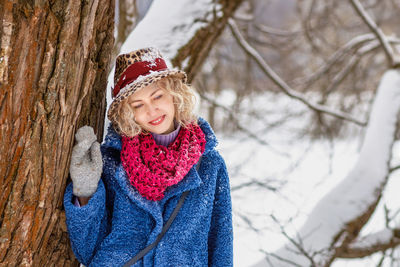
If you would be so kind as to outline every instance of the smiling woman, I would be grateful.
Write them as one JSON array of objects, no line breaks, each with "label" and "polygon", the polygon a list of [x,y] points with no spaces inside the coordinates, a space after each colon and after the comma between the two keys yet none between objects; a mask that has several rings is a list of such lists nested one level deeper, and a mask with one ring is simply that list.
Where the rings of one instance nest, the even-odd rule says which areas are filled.
[{"label": "smiling woman", "polygon": [[174,121],[175,109],[172,95],[168,93],[168,91],[159,87],[157,83],[154,83],[131,95],[126,101],[134,110],[134,120],[146,131],[158,134],[166,134],[171,133],[174,129]]},{"label": "smiling woman", "polygon": [[179,70],[168,69],[158,49],[148,48],[121,55],[117,58],[113,99],[108,114],[111,124],[101,150],[90,127],[82,127],[76,134],[77,145],[73,149],[70,172],[73,183],[68,186],[64,198],[68,230],[73,250],[77,258],[86,265],[95,266],[226,266],[233,266],[233,238],[231,204],[229,180],[224,160],[216,150],[217,140],[210,126],[205,120],[194,115],[194,95],[190,86],[186,84],[186,74]]},{"label": "smiling woman", "polygon": [[118,126],[121,132],[128,136],[135,136],[142,133],[150,132],[158,134],[166,134],[172,132],[175,124],[186,126],[197,120],[192,111],[194,107],[194,95],[192,89],[180,80],[175,79],[170,77],[166,77],[137,91],[122,101],[120,105],[115,109],[118,115],[115,122]]}]

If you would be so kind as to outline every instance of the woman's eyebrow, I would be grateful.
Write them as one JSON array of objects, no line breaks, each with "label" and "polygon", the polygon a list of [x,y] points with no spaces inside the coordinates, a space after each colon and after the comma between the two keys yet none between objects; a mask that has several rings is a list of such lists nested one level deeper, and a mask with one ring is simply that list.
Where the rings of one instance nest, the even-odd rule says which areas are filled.
[{"label": "woman's eyebrow", "polygon": [[[157,89],[153,92],[151,93],[150,97],[151,97],[156,93],[161,90],[163,89],[159,88]],[[137,100],[135,100],[131,101],[131,103],[143,101],[140,99]]]},{"label": "woman's eyebrow", "polygon": [[151,97],[152,96],[160,90],[163,90],[160,88],[156,89],[150,96]]}]

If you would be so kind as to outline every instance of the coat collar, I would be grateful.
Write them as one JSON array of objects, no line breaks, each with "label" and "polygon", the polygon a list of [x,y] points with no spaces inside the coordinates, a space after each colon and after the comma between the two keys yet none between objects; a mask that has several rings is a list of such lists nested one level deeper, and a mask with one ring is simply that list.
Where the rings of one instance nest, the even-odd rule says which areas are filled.
[{"label": "coat collar", "polygon": [[[160,232],[163,224],[161,205],[162,206],[169,199],[186,191],[194,189],[201,185],[202,181],[196,169],[196,165],[191,168],[191,169],[184,179],[177,184],[170,187],[166,190],[164,198],[158,202],[149,200],[140,195],[140,193],[133,187],[130,184],[125,171],[123,168],[122,164],[119,164],[114,176],[110,177],[120,189],[121,193],[127,196],[140,207],[149,212],[154,218],[157,223],[156,229],[157,227]],[[198,118],[198,123],[204,134],[206,139],[205,152],[203,153],[203,157],[215,148],[217,144],[217,140],[211,127],[207,121],[202,118]],[[105,148],[111,148],[120,151],[122,146],[121,141],[121,137],[113,128],[111,124],[108,129],[108,133],[102,145]]]}]

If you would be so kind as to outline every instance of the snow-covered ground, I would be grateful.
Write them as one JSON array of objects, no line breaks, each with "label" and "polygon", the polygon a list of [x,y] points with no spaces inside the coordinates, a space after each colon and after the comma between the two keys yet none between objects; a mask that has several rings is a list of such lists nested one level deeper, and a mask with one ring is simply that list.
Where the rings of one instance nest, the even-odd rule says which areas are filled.
[{"label": "snow-covered ground", "polygon": [[[356,129],[352,131],[353,137],[343,138],[339,140],[310,140],[306,137],[302,138],[296,137],[299,133],[299,129],[310,124],[310,112],[300,104],[283,95],[265,95],[248,101],[244,106],[257,108],[263,119],[255,120],[243,114],[239,115],[243,124],[269,145],[263,145],[241,133],[233,135],[216,132],[220,142],[219,149],[225,159],[230,173],[231,181],[234,218],[234,257],[235,265],[240,267],[253,266],[264,258],[264,252],[273,252],[282,246],[287,240],[282,233],[283,228],[290,236],[295,235],[307,218],[310,212],[320,199],[346,177],[358,158],[361,145],[363,132]],[[397,188],[400,188],[400,171],[392,175],[388,185],[382,202],[389,208],[395,210],[400,206],[400,198],[396,198]],[[384,229],[384,222],[383,203],[362,233],[367,234]],[[360,260],[337,260],[332,266],[336,267],[359,266],[375,266],[380,257],[375,256]],[[273,122],[287,116],[288,113],[303,115],[298,117],[293,116],[278,127],[271,127],[271,130],[266,129],[261,121]],[[228,106],[234,97],[231,92],[225,92],[216,99]],[[400,162],[400,144],[396,143],[393,152],[395,156],[392,165]],[[251,182],[259,182],[265,186],[255,185],[234,189]],[[205,108],[200,107],[199,112],[206,117]]]}]

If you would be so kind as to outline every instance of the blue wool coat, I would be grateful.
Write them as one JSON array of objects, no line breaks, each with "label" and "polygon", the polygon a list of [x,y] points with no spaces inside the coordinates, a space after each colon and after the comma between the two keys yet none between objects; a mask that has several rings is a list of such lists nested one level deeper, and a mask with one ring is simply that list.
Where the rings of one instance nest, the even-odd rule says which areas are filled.
[{"label": "blue wool coat", "polygon": [[218,267],[233,266],[233,237],[229,180],[224,160],[215,149],[217,142],[216,138],[210,126],[205,120],[200,118],[199,125],[205,134],[207,143],[198,171],[193,167],[181,182],[167,189],[164,198],[160,201],[150,201],[140,195],[136,189],[130,185],[120,160],[121,140],[120,136],[110,127],[104,143],[101,147],[104,165],[103,173],[98,185],[98,189],[85,206],[79,207],[73,205],[72,183],[68,185],[64,197],[64,203],[66,215],[66,222],[73,251],[80,262],[87,266],[121,266],[145,247],[155,241],[163,226],[176,206],[181,195],[185,191],[190,191],[178,215],[169,229],[157,246],[142,259],[133,266],[137,267],[188,266],[214,266]]}]

